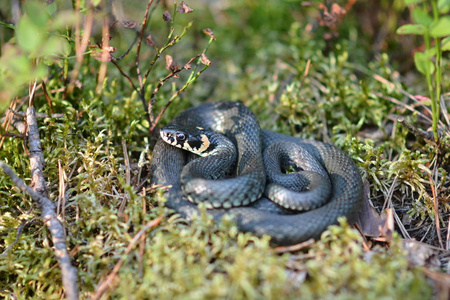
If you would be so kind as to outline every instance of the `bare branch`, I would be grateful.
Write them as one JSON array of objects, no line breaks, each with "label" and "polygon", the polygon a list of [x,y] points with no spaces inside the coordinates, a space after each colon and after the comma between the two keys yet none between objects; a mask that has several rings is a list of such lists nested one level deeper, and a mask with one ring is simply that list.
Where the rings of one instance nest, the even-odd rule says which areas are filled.
[{"label": "bare branch", "polygon": [[418,138],[421,138],[432,142],[435,143],[434,139],[433,132],[429,132],[419,129],[411,124],[412,123],[407,122],[404,117],[399,117],[398,120],[398,122],[404,126],[406,128],[413,134]]},{"label": "bare branch", "polygon": [[137,73],[141,91],[143,93],[144,90],[142,77],[139,65],[140,50],[144,34],[145,28],[146,28],[149,11],[150,7],[153,2],[153,0],[149,0],[148,4],[147,5],[142,24],[137,48],[135,64],[136,64]]},{"label": "bare branch", "polygon": [[64,288],[68,300],[73,300],[78,299],[77,272],[75,268],[71,264],[65,241],[65,234],[64,227],[58,219],[55,212],[53,203],[46,197],[44,197],[25,184],[25,182],[18,177],[9,166],[2,161],[0,161],[0,166],[11,179],[16,186],[31,197],[34,201],[38,202],[41,209],[41,215],[45,224],[51,233],[53,243],[55,250],[55,256],[57,257],[61,270]]},{"label": "bare branch", "polygon": [[32,188],[26,185],[12,170],[8,165],[0,161],[0,166],[11,179],[15,185],[30,196],[34,201],[38,202],[40,208],[43,221],[51,233],[55,256],[57,257],[61,271],[63,284],[66,295],[69,300],[78,300],[77,270],[71,264],[69,255],[67,250],[65,230],[63,225],[58,219],[53,202],[49,200],[46,184],[43,173],[45,163],[39,134],[37,120],[33,103],[36,87],[35,81],[30,91],[29,106],[26,113],[26,119],[28,127],[27,131],[28,135],[30,157],[31,179],[31,184]]},{"label": "bare branch", "polygon": [[[22,221],[21,225],[18,226],[16,233],[16,237],[15,239],[7,248],[1,255],[0,253],[0,258],[3,258],[7,256],[14,246],[15,245],[19,242],[20,238],[21,235],[23,230],[28,224],[32,223],[32,221],[28,222]],[[1,160],[0,162],[1,164]]]},{"label": "bare branch", "polygon": [[202,73],[207,69],[209,65],[205,65],[203,69],[197,72],[193,78],[187,81],[183,87],[181,88],[175,93],[172,96],[169,100],[161,110],[160,112],[152,123],[149,131],[152,133],[155,129],[158,123],[165,111],[170,105],[182,92],[186,90],[188,86],[194,82],[200,75]]},{"label": "bare branch", "polygon": [[143,104],[145,111],[147,111],[147,104],[145,99],[143,95],[140,90],[140,89],[137,88],[130,77],[125,73],[115,61],[111,61],[121,74],[123,76],[128,80],[132,87],[137,93],[139,96]]}]

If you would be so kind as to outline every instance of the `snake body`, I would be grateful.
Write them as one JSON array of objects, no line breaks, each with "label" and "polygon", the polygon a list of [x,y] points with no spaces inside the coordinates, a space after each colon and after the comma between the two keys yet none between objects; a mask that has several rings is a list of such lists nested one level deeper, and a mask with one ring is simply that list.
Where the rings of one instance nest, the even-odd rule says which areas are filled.
[{"label": "snake body", "polygon": [[[338,217],[343,216],[353,223],[362,205],[363,191],[362,181],[354,162],[342,151],[331,145],[313,140],[302,139],[260,129],[257,119],[251,111],[242,104],[235,102],[217,102],[203,104],[189,109],[176,116],[168,128],[187,128],[194,127],[200,131],[199,140],[181,147],[163,130],[162,137],[155,146],[151,165],[152,183],[171,187],[165,192],[166,206],[188,219],[200,213],[196,203],[204,202],[208,209],[207,212],[219,221],[225,214],[231,215],[242,232],[251,232],[258,236],[269,235],[273,243],[280,245],[295,244],[311,238],[317,238],[329,225],[336,224]],[[296,192],[307,196],[299,202],[291,202],[289,194],[285,194],[279,205],[262,196],[265,189],[267,195],[281,194],[283,183],[272,178],[273,171],[268,171],[269,183],[266,187],[266,167],[271,164],[292,165],[300,170],[300,180],[311,183],[304,192],[300,186]],[[213,137],[207,139],[201,130],[211,130],[222,135],[233,144],[218,150],[220,139],[211,144]],[[279,148],[285,145],[289,148],[299,148],[297,152],[299,157],[292,159]],[[212,154],[197,159],[184,148],[192,152],[211,151]],[[178,142],[186,140],[184,134],[174,137]],[[225,164],[234,166],[236,170],[232,171]],[[295,187],[297,183],[287,184]],[[284,164],[285,159],[292,161]]]}]

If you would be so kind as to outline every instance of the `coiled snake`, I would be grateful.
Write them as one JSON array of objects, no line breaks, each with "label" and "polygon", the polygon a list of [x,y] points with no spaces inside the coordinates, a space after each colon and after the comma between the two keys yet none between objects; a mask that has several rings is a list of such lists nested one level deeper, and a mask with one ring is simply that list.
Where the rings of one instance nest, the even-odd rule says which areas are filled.
[{"label": "coiled snake", "polygon": [[[337,223],[337,218],[345,215],[350,222],[354,222],[362,205],[363,193],[362,180],[354,163],[345,153],[331,145],[316,141],[297,138],[265,130],[261,130],[254,114],[245,106],[236,102],[218,102],[203,104],[189,109],[181,113],[166,127],[161,130],[161,138],[154,148],[151,166],[152,183],[169,187],[165,194],[167,200],[166,206],[188,219],[199,213],[196,203],[203,202],[215,219],[219,220],[226,214],[231,215],[242,232],[251,232],[258,236],[269,235],[273,243],[280,245],[295,244],[311,238],[317,238],[329,225]],[[277,204],[262,196],[264,191],[269,197],[274,198]],[[282,184],[296,191],[286,191]]]}]

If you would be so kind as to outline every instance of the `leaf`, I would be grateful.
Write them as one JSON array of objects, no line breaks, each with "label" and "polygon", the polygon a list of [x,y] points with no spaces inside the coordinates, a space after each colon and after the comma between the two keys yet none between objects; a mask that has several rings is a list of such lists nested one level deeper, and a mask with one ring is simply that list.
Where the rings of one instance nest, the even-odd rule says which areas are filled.
[{"label": "leaf", "polygon": [[172,56],[168,55],[167,54],[165,58],[166,60],[166,66],[165,66],[168,71],[173,72],[178,71],[180,69],[178,64],[174,61]]},{"label": "leaf", "polygon": [[425,53],[421,52],[416,52],[414,55],[414,60],[417,70],[421,73],[425,75],[427,74],[427,70],[429,70],[428,74],[432,74],[434,71],[434,65],[427,55]]},{"label": "leaf", "polygon": [[56,13],[57,9],[57,7],[56,2],[49,3],[50,1],[46,2],[50,4],[47,5],[46,8],[46,12],[51,16],[52,16]]},{"label": "leaf", "polygon": [[0,26],[1,26],[11,29],[15,30],[17,28],[12,24],[5,23],[1,21],[0,22]]},{"label": "leaf", "polygon": [[154,41],[153,40],[151,35],[149,35],[146,37],[146,41],[149,46],[154,47],[155,45]]},{"label": "leaf", "polygon": [[439,13],[444,14],[448,13],[450,10],[450,1],[448,0],[438,0],[438,7]]},{"label": "leaf", "polygon": [[433,22],[433,21],[432,17],[428,14],[428,11],[422,8],[416,7],[418,8],[413,9],[412,13],[413,19],[416,23],[421,24],[425,26],[427,26]]},{"label": "leaf", "polygon": [[200,59],[203,64],[208,66],[212,63],[211,62],[208,58],[203,52]]},{"label": "leaf", "polygon": [[425,32],[425,28],[423,25],[419,24],[406,24],[397,29],[396,33],[399,34],[412,34],[423,35]]},{"label": "leaf", "polygon": [[110,46],[108,47],[103,47],[101,48],[96,45],[90,45],[89,47],[91,51],[90,56],[94,59],[102,62],[106,62],[115,61],[116,59],[110,54],[116,52],[116,48]]},{"label": "leaf", "polygon": [[51,29],[53,30],[57,30],[72,26],[76,23],[76,15],[73,13],[69,11],[60,11],[62,12],[58,12],[58,13],[53,21],[49,24]]},{"label": "leaf", "polygon": [[441,43],[442,47],[441,48],[442,51],[450,51],[450,37],[447,37],[443,39]]},{"label": "leaf", "polygon": [[42,46],[39,54],[45,56],[69,56],[71,49],[70,45],[66,38],[59,36],[50,36]]},{"label": "leaf", "polygon": [[356,222],[361,229],[362,233],[366,236],[376,237],[380,236],[380,232],[379,228],[382,228],[386,223],[387,218],[386,213],[383,213],[381,217],[369,202],[370,187],[368,182],[364,182],[364,190],[362,203],[362,207],[358,213]]},{"label": "leaf", "polygon": [[411,5],[421,3],[425,1],[423,0],[406,0],[404,1],[406,5]]},{"label": "leaf", "polygon": [[415,95],[414,97],[422,104],[424,105],[431,106],[431,99],[429,97],[421,95]]},{"label": "leaf", "polygon": [[430,32],[431,36],[436,37],[445,37],[450,35],[450,16],[444,16],[431,28]]},{"label": "leaf", "polygon": [[141,24],[135,21],[122,21],[121,24],[126,28],[134,28],[140,25]]},{"label": "leaf", "polygon": [[43,38],[39,28],[26,16],[23,16],[19,21],[16,32],[17,40],[19,45],[22,49],[26,51],[31,52],[37,49],[41,43]]},{"label": "leaf", "polygon": [[25,11],[27,16],[34,24],[36,26],[41,30],[45,29],[50,16],[49,15],[46,10],[46,6],[43,4],[36,1],[25,1],[24,4]]},{"label": "leaf", "polygon": [[210,28],[207,28],[202,31],[202,32],[206,34],[212,38],[213,40],[217,40],[216,39],[213,32]]},{"label": "leaf", "polygon": [[180,13],[190,13],[194,11],[194,10],[190,7],[183,1],[182,0],[177,10]]}]

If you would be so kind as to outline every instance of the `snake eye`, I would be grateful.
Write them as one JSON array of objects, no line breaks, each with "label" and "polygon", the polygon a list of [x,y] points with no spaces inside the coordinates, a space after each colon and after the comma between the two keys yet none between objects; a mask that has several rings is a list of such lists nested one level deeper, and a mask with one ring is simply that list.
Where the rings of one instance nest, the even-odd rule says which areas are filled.
[{"label": "snake eye", "polygon": [[178,133],[176,136],[177,140],[182,141],[184,141],[186,139],[186,135],[183,133]]}]

